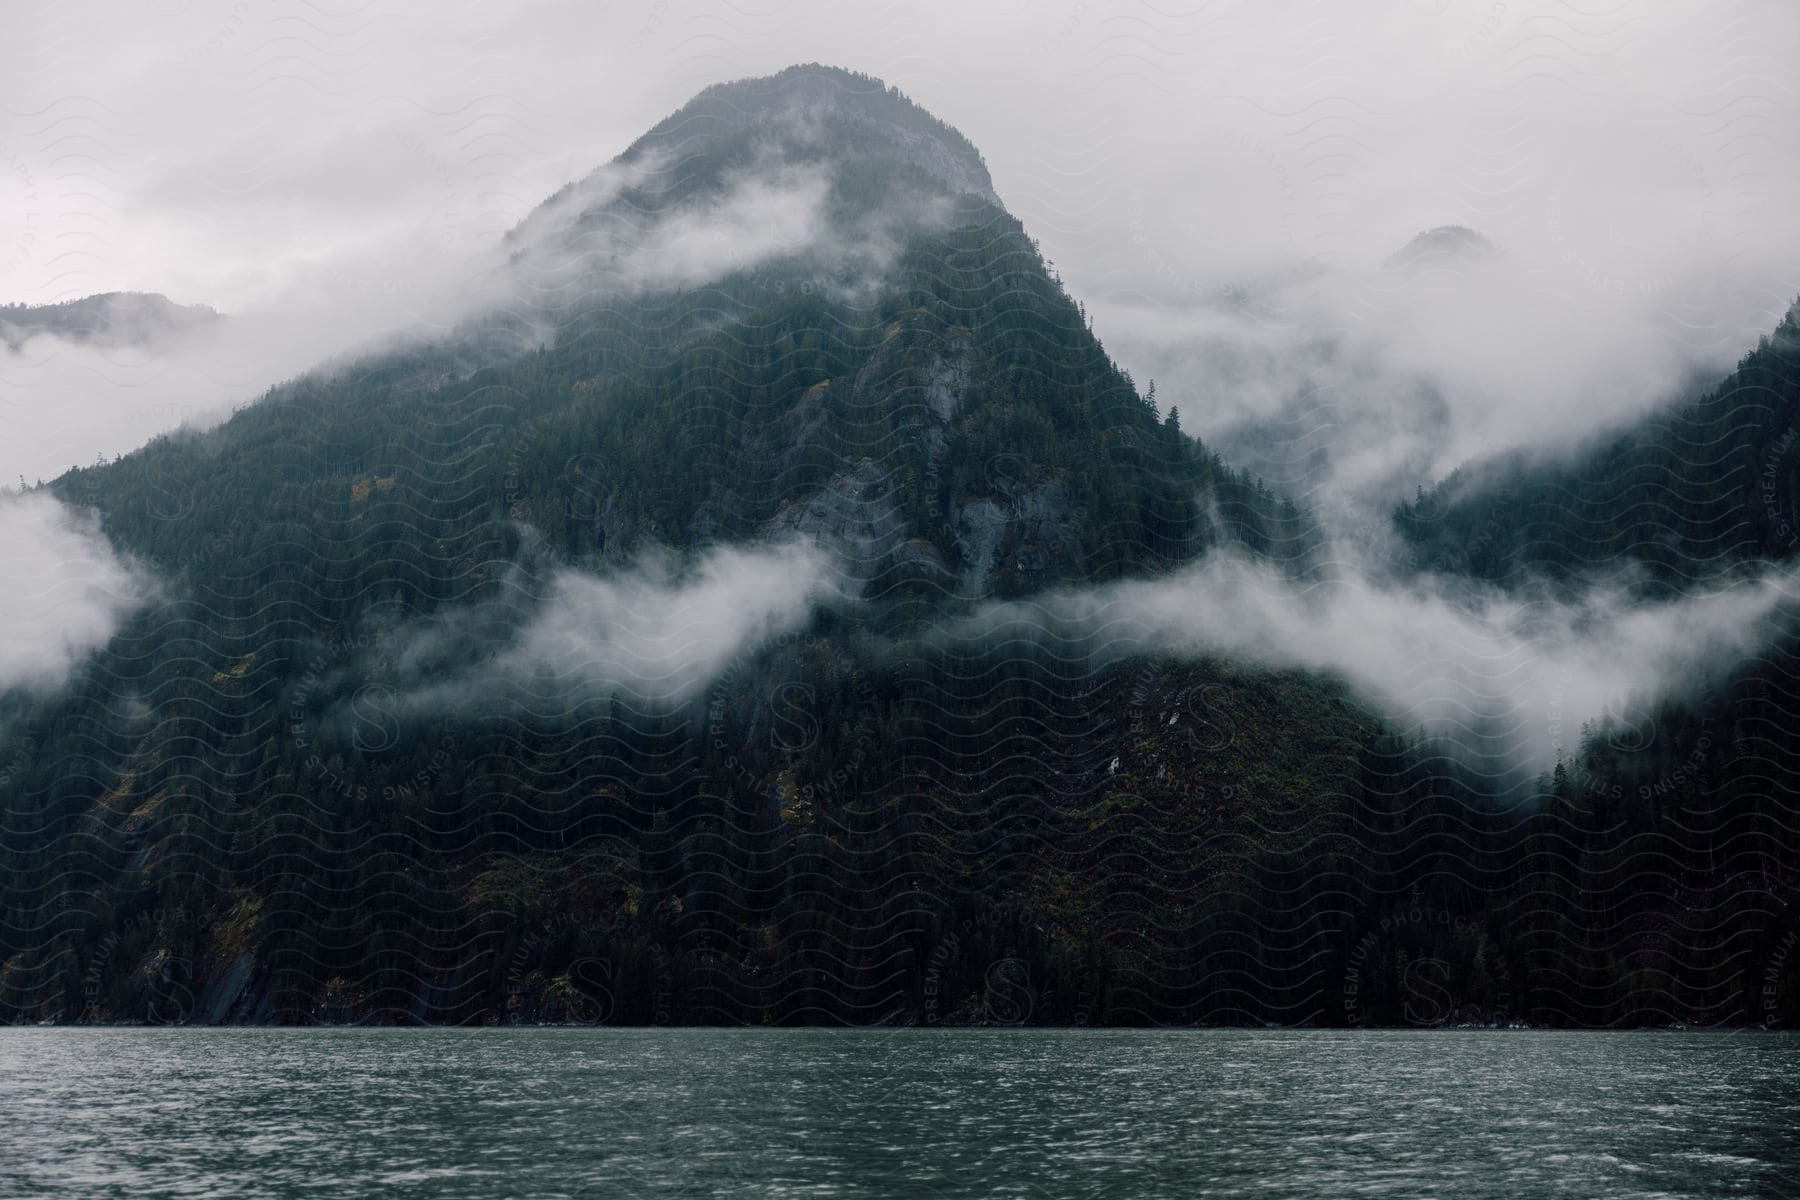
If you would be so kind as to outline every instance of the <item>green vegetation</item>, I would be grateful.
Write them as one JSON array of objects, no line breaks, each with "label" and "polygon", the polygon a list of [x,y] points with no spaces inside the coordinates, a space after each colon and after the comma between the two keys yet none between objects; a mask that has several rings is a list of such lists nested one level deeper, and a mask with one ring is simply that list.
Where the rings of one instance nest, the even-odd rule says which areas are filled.
[{"label": "green vegetation", "polygon": [[[1306,515],[1220,463],[1113,365],[1016,221],[982,197],[986,171],[966,141],[872,80],[812,68],[707,92],[626,154],[671,153],[673,165],[606,202],[642,222],[718,196],[766,154],[830,168],[829,230],[889,230],[892,253],[848,260],[809,246],[692,288],[578,289],[419,347],[290,381],[209,434],[173,436],[51,484],[166,584],[57,695],[0,697],[0,1017],[11,1019],[753,1022],[1162,1021],[1411,1022],[1510,1016],[1561,1023],[1794,1020],[1794,985],[1753,971],[1791,922],[1765,882],[1788,826],[1745,792],[1720,811],[1712,782],[1742,765],[1754,728],[1623,752],[1616,729],[1591,730],[1580,757],[1511,808],[1482,777],[1381,725],[1330,680],[1221,662],[1108,661],[1043,641],[995,644],[942,632],[980,600],[1168,571],[1225,542],[1304,572],[1319,539]],[[394,703],[410,630],[434,629],[444,665],[475,663],[504,648],[562,570],[620,572],[653,545],[689,552],[798,532],[852,542],[862,601],[822,608],[799,636],[744,653],[700,697],[658,707],[605,691],[547,713],[485,697],[421,714]],[[549,322],[545,344],[516,349],[518,333]],[[1758,712],[1753,680],[1729,701]]]},{"label": "green vegetation", "polygon": [[1533,576],[1564,580],[1613,572],[1628,563],[1646,570],[1645,593],[1667,597],[1749,561],[1788,560],[1800,542],[1800,310],[1796,307],[1719,386],[1699,398],[1603,439],[1566,463],[1534,464],[1506,461],[1459,472],[1397,511],[1398,524],[1424,566],[1506,584]]}]

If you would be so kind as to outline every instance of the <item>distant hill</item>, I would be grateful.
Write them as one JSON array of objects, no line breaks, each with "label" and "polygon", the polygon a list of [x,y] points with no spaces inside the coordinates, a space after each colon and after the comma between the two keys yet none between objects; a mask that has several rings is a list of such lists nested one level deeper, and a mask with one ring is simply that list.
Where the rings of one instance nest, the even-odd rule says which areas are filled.
[{"label": "distant hill", "polygon": [[51,336],[68,342],[106,347],[150,347],[178,335],[224,320],[216,310],[203,305],[180,305],[157,293],[111,292],[48,305],[9,304],[0,307],[0,342],[15,351],[33,336]]},{"label": "distant hill", "polygon": [[1413,270],[1483,261],[1495,257],[1499,252],[1496,246],[1482,234],[1465,226],[1448,225],[1421,232],[1384,261],[1384,268],[1395,270]]},{"label": "distant hill", "polygon": [[1397,510],[1399,526],[1425,565],[1503,584],[1538,576],[1573,580],[1633,564],[1646,570],[1658,591],[1677,592],[1750,561],[1788,561],[1800,546],[1800,335],[1800,306],[1796,306],[1726,377],[1704,394],[1626,426],[1554,462],[1532,463],[1517,457],[1471,464]]}]

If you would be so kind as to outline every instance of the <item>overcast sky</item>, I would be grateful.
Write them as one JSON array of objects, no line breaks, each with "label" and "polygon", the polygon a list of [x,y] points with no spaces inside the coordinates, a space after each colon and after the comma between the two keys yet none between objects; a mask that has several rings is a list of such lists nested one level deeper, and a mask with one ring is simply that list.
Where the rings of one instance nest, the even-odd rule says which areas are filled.
[{"label": "overcast sky", "polygon": [[[769,2],[304,3],[285,0],[10,0],[0,55],[0,300],[53,301],[111,289],[145,289],[278,323],[293,344],[146,391],[143,373],[65,363],[56,381],[10,369],[0,380],[4,442],[49,444],[26,388],[59,407],[52,466],[130,447],[171,411],[202,409],[253,390],[357,333],[431,312],[457,270],[558,186],[603,162],[706,84],[816,60],[875,73],[966,133],[985,154],[999,193],[1096,316],[1098,332],[1137,374],[1204,371],[1178,352],[1230,287],[1281,293],[1299,263],[1351,275],[1371,269],[1418,230],[1451,222],[1481,229],[1525,275],[1474,329],[1433,330],[1427,347],[1401,345],[1396,357],[1447,371],[1463,361],[1521,391],[1574,372],[1594,337],[1674,338],[1680,354],[1731,358],[1800,291],[1799,5],[1633,0],[1577,5],[1499,0],[1105,4],[1096,0],[870,4]],[[1339,285],[1320,298],[1287,296],[1276,307],[1286,321],[1380,325],[1391,340],[1418,322]],[[79,416],[79,395],[123,381],[138,408],[129,421],[102,405],[97,423]],[[1163,379],[1161,391],[1193,403],[1207,392],[1193,379]],[[1513,378],[1507,360],[1532,358],[1545,342],[1551,366]],[[1492,324],[1517,319],[1517,336],[1467,350]],[[1567,410],[1571,397],[1552,396],[1526,423]],[[26,469],[33,455],[15,449],[0,470]],[[1494,447],[1475,430],[1457,454]]]}]

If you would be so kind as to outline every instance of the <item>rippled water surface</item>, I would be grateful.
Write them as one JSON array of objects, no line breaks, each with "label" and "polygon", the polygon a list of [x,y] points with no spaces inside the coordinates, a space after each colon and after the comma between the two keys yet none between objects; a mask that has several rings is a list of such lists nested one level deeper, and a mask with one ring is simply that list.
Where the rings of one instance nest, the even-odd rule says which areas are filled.
[{"label": "rippled water surface", "polygon": [[0,1029],[0,1191],[9,1196],[590,1196],[1629,1197],[1800,1197],[1800,1036],[1680,1033],[835,1030],[390,1030]]}]

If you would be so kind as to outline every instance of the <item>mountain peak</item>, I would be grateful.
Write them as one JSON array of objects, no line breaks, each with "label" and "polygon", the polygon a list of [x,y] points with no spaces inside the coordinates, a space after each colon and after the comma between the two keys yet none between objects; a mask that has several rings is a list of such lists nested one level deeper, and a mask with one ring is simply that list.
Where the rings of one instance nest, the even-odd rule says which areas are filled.
[{"label": "mountain peak", "polygon": [[966,136],[878,78],[843,68],[812,63],[795,65],[769,76],[745,78],[711,85],[632,144],[618,160],[628,164],[653,151],[672,151],[684,155],[707,151],[722,141],[743,141],[786,156],[903,160],[925,171],[956,192],[967,193],[1001,206],[982,156]]},{"label": "mountain peak", "polygon": [[1444,225],[1419,233],[1383,263],[1386,269],[1412,269],[1448,266],[1487,260],[1500,253],[1494,243],[1476,230],[1460,225]]},{"label": "mountain peak", "polygon": [[777,165],[793,168],[900,165],[920,171],[951,191],[1002,208],[981,155],[965,136],[877,78],[840,68],[804,63],[771,75],[717,83],[707,87],[636,140],[617,157],[549,197],[508,235],[509,241],[523,245],[553,230],[563,230],[624,197],[632,210],[671,208],[695,197],[724,189],[732,177]]},{"label": "mountain peak", "polygon": [[922,229],[1009,219],[994,190],[983,159],[968,138],[877,78],[842,69],[806,63],[770,76],[713,84],[645,133],[615,158],[549,197],[506,235],[508,259],[523,302],[554,324],[599,295],[707,284],[746,266],[780,261],[824,277],[877,276],[883,256]]}]

